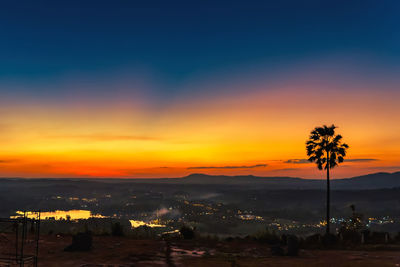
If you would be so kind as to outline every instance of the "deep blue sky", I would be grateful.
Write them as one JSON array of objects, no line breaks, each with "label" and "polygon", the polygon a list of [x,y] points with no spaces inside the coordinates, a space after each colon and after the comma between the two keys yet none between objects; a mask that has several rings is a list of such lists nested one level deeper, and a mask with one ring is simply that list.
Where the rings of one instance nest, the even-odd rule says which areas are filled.
[{"label": "deep blue sky", "polygon": [[365,57],[390,67],[398,64],[400,39],[399,27],[400,1],[245,1],[241,2],[225,1],[187,1],[181,2],[165,1],[141,3],[134,1],[16,1],[11,4],[2,3],[0,14],[0,80],[47,80],[66,75],[98,74],[116,72],[126,69],[139,69],[151,73],[172,85],[191,77],[229,69],[244,68],[255,65],[271,67],[326,56]]},{"label": "deep blue sky", "polygon": [[284,163],[291,159],[295,161],[305,158],[304,143],[310,130],[319,125],[335,123],[350,146],[349,158],[353,159],[352,164],[335,172],[335,178],[387,170],[398,171],[400,164],[399,116],[400,46],[400,1],[337,0],[293,1],[154,1],[58,1],[16,1],[0,2],[0,141],[0,176],[53,177],[148,177],[183,176],[192,172],[191,166],[211,166],[210,173],[233,174],[229,172],[218,172],[221,166],[264,166],[259,168],[244,168],[234,174],[246,174],[316,177],[320,175],[314,166]]}]

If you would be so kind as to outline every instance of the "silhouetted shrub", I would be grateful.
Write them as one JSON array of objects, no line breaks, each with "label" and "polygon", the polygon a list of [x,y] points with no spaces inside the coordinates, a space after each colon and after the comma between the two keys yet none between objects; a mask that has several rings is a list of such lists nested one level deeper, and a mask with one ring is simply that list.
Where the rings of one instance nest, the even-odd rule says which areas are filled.
[{"label": "silhouetted shrub", "polygon": [[275,256],[283,256],[285,255],[284,250],[280,245],[272,245],[270,248],[271,254]]},{"label": "silhouetted shrub", "polygon": [[322,241],[322,236],[319,234],[316,234],[306,237],[303,243],[305,247],[310,248],[317,248],[321,247]]},{"label": "silhouetted shrub", "polygon": [[361,242],[361,233],[355,230],[351,229],[341,229],[339,234],[341,237],[342,241],[346,244],[360,244]]},{"label": "silhouetted shrub", "polygon": [[394,239],[396,242],[400,242],[400,232],[398,232]]},{"label": "silhouetted shrub", "polygon": [[366,230],[362,230],[361,233],[361,241],[363,244],[371,242],[370,241],[370,230],[368,229],[364,229]]},{"label": "silhouetted shrub", "polygon": [[215,235],[209,235],[205,236],[205,239],[209,241],[219,241],[219,237],[218,236],[214,234]]},{"label": "silhouetted shrub", "polygon": [[285,245],[286,247],[287,243],[288,236],[284,234],[282,236],[281,234],[280,241],[281,245]]},{"label": "silhouetted shrub", "polygon": [[72,244],[68,246],[63,250],[68,251],[87,251],[91,249],[92,247],[92,233],[88,231],[89,232],[86,232],[78,233],[74,235],[72,240]]},{"label": "silhouetted shrub", "polygon": [[337,236],[330,233],[328,233],[323,236],[322,237],[322,243],[325,248],[330,248],[335,247],[338,243],[339,240]]},{"label": "silhouetted shrub", "polygon": [[230,242],[234,241],[234,238],[232,237],[227,237],[225,240],[225,241]]},{"label": "silhouetted shrub", "polygon": [[360,213],[357,213],[356,210],[354,203],[353,205],[350,205],[350,207],[352,211],[352,215],[348,218],[347,218],[345,222],[342,223],[342,228],[346,228],[346,229],[355,231],[360,232],[366,229],[366,224],[364,220],[364,215]]},{"label": "silhouetted shrub", "polygon": [[123,228],[123,227],[120,222],[114,222],[116,223],[112,223],[112,230],[111,232],[113,236],[122,236],[124,235]]},{"label": "silhouetted shrub", "polygon": [[339,237],[333,234],[327,234],[323,235],[319,234],[315,234],[304,238],[306,239],[299,240],[299,246],[309,249],[318,249],[337,248],[340,246]]},{"label": "silhouetted shrub", "polygon": [[297,256],[299,251],[300,245],[300,243],[298,237],[294,235],[291,235],[287,236],[287,255],[290,256]]},{"label": "silhouetted shrub", "polygon": [[193,239],[195,234],[194,229],[190,228],[192,227],[186,226],[182,226],[180,229],[180,233],[181,233],[184,239]]},{"label": "silhouetted shrub", "polygon": [[[360,244],[362,239],[363,232],[367,230],[365,221],[364,220],[364,215],[360,213],[357,213],[356,210],[355,205],[350,205],[350,207],[352,211],[352,215],[345,220],[341,225],[340,229],[339,230],[339,235],[341,240],[343,244],[348,245],[353,245]],[[364,239],[366,237],[365,233],[364,235]]]},{"label": "silhouetted shrub", "polygon": [[262,242],[272,245],[279,244],[281,243],[281,239],[275,232],[271,231],[269,231],[269,229],[264,230],[266,231],[259,232],[254,236],[256,240]]},{"label": "silhouetted shrub", "polygon": [[388,233],[386,232],[372,232],[369,238],[369,243],[377,244],[382,243],[388,243],[390,241],[390,237]]}]

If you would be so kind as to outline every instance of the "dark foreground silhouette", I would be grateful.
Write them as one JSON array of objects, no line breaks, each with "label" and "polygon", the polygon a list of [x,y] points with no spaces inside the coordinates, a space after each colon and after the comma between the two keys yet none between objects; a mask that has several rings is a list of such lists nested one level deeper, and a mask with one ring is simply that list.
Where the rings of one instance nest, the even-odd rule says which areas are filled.
[{"label": "dark foreground silhouette", "polygon": [[[41,238],[41,248],[39,258],[39,266],[165,266],[320,266],[324,265],[331,266],[396,266],[400,261],[400,246],[395,244],[383,245],[367,245],[363,247],[355,247],[351,250],[331,249],[299,249],[282,246],[283,254],[278,254],[273,250],[274,246],[265,242],[249,239],[230,239],[222,240],[200,239],[152,240],[139,240],[126,237],[104,236],[93,236],[93,247],[88,251],[76,251],[70,252],[63,249],[71,244],[72,236],[68,235],[46,235]],[[290,249],[298,252],[292,256]]]}]

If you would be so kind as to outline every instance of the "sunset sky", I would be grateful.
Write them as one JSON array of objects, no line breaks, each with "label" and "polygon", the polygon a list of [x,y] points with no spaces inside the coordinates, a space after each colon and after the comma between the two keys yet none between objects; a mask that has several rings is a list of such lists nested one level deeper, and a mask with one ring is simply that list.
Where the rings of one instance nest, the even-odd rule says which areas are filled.
[{"label": "sunset sky", "polygon": [[332,172],[335,179],[376,172],[400,172],[400,1],[258,1],[250,2],[220,1],[144,1],[140,4],[134,1],[50,1],[19,1],[13,5],[2,2],[0,16],[0,177],[180,177],[194,173],[325,178],[314,164],[306,162],[305,140],[315,126],[335,124],[349,146],[347,161]]}]

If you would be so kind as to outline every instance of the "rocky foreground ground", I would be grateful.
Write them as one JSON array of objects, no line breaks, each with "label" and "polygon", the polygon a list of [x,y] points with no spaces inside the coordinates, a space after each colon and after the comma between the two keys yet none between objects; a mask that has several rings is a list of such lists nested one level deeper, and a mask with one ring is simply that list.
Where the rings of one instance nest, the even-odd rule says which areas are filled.
[{"label": "rocky foreground ground", "polygon": [[54,236],[42,236],[40,242],[39,260],[38,265],[49,267],[53,266],[110,267],[145,266],[250,266],[345,266],[400,266],[400,247],[395,246],[387,247],[367,247],[362,250],[301,250],[298,257],[280,256],[273,256],[268,245],[252,241],[185,240],[172,241],[154,240],[137,240],[124,237],[99,236],[93,237],[93,247],[90,251],[74,252],[63,251],[71,242],[72,236]]}]

